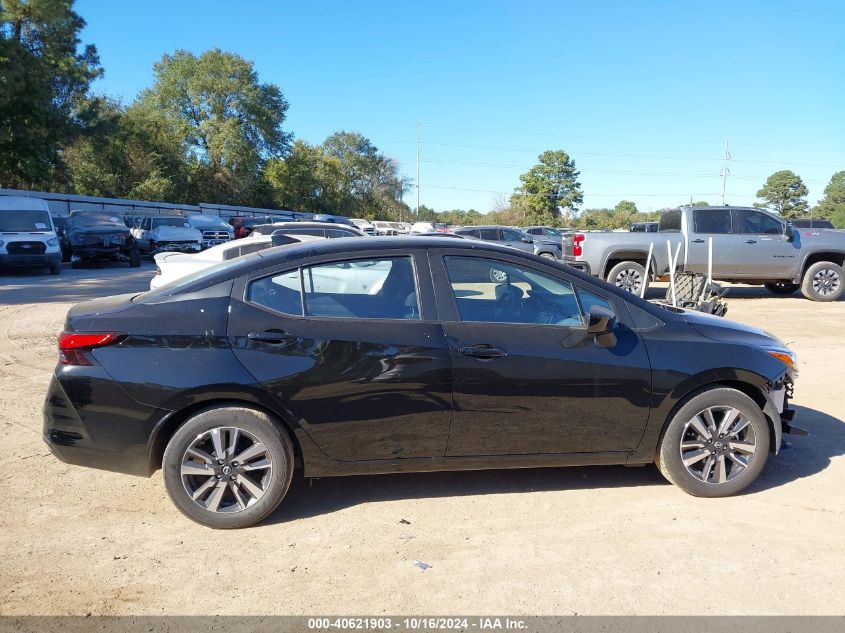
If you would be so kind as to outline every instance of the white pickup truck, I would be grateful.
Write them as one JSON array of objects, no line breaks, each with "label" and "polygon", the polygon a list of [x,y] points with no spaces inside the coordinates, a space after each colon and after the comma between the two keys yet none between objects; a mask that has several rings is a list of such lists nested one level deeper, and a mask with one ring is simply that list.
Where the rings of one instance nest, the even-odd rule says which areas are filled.
[{"label": "white pickup truck", "polygon": [[131,229],[131,233],[137,242],[141,252],[153,254],[163,252],[195,253],[201,251],[203,236],[201,231],[192,227],[187,218],[180,216],[149,216],[142,219],[140,225]]},{"label": "white pickup truck", "polygon": [[[817,301],[835,301],[845,291],[845,231],[813,228],[801,229],[794,227],[786,220],[761,208],[726,207],[682,207],[662,212],[658,232],[572,232],[563,237],[563,262],[586,271],[629,291],[636,292],[652,278],[667,275],[670,269],[667,241],[673,255],[680,244],[678,270],[707,273],[709,241],[712,237],[713,259],[713,276],[715,280],[763,285],[775,294],[790,294],[800,288],[806,298]],[[646,278],[646,265],[649,249],[654,244],[648,278]]]}]

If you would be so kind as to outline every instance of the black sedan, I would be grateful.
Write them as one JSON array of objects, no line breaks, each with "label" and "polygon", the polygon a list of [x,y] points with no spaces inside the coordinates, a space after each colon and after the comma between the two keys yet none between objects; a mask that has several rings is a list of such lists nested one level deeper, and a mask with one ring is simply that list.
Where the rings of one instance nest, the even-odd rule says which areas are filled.
[{"label": "black sedan", "polygon": [[489,243],[420,237],[342,239],[269,249],[230,261],[151,292],[93,300],[71,309],[59,340],[60,358],[44,404],[44,436],[56,457],[71,463],[146,476],[163,467],[167,491],[178,508],[193,520],[219,529],[251,525],[269,515],[284,498],[296,466],[308,477],[406,471],[656,463],[665,477],[692,495],[716,497],[734,494],[755,480],[770,453],[778,453],[782,433],[796,431],[789,406],[796,358],[780,341],[761,331],[720,318],[654,305],[559,263]]}]

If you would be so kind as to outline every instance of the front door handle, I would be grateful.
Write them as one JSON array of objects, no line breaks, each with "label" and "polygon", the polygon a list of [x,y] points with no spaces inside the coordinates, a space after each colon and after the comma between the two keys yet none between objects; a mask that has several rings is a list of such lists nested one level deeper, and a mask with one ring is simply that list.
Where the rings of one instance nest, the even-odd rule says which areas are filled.
[{"label": "front door handle", "polygon": [[747,239],[749,240],[745,240],[744,243],[749,244],[756,244],[757,242],[758,241],[751,239]]},{"label": "front door handle", "polygon": [[699,238],[691,241],[693,242],[691,243],[696,243],[696,244],[700,243],[704,243],[706,241],[703,239]]},{"label": "front door handle", "polygon": [[290,334],[278,329],[270,329],[262,332],[249,332],[247,335],[247,339],[251,341],[261,342],[273,345],[279,345],[298,341],[300,339],[295,335]]},{"label": "front door handle", "polygon": [[465,356],[476,358],[480,360],[491,360],[501,358],[507,356],[507,352],[487,344],[480,344],[472,346],[463,346],[458,348],[458,351]]}]

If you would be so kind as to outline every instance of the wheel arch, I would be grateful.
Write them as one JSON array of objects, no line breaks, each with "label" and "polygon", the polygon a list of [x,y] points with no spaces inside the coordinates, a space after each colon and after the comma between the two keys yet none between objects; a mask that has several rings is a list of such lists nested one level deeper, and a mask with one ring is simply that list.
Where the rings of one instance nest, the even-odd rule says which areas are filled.
[{"label": "wheel arch", "polygon": [[679,410],[691,399],[701,393],[720,387],[731,388],[741,392],[747,396],[757,404],[768,423],[770,434],[770,453],[777,453],[782,435],[782,431],[780,417],[763,390],[768,380],[755,373],[742,370],[737,376],[728,378],[719,378],[709,377],[704,380],[693,385],[689,385],[679,392],[680,387],[673,392],[674,404],[666,415],[662,419],[659,433],[653,449],[655,455],[660,448],[660,444],[671,421]]},{"label": "wheel arch", "polygon": [[800,284],[804,277],[808,268],[816,263],[826,261],[835,263],[841,267],[845,267],[845,252],[826,250],[822,250],[814,252],[808,253],[802,261],[798,276],[792,282]]},{"label": "wheel arch", "polygon": [[[637,263],[645,267],[648,260],[648,254],[646,251],[632,250],[618,250],[609,253],[602,268],[601,279],[606,279],[611,269],[618,264],[629,261]],[[653,276],[655,271],[655,260],[652,254],[651,263],[649,267],[650,274]]]},{"label": "wheel arch", "polygon": [[208,399],[193,402],[171,413],[156,427],[150,439],[149,448],[148,468],[150,474],[161,468],[164,452],[170,440],[181,426],[194,415],[204,410],[225,406],[233,406],[253,409],[266,414],[276,426],[287,433],[293,446],[295,467],[304,465],[304,458],[300,438],[293,426],[278,412],[248,397],[218,397],[211,395]]}]

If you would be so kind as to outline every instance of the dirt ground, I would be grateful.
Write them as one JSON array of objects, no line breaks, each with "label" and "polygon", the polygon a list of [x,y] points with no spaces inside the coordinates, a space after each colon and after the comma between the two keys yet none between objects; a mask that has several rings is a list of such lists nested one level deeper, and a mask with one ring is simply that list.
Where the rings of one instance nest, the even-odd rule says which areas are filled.
[{"label": "dirt ground", "polygon": [[[729,296],[729,317],[764,328],[782,338],[800,355],[801,375],[796,388],[797,424],[812,431],[809,437],[787,437],[790,446],[770,462],[754,487],[738,497],[716,500],[692,498],[665,482],[654,467],[611,467],[393,475],[296,481],[286,500],[267,522],[250,529],[225,533],[200,527],[178,513],[166,497],[160,472],[146,479],[64,465],[51,457],[41,438],[41,405],[56,358],[55,341],[68,307],[81,299],[144,288],[152,271],[148,264],[141,270],[66,271],[59,277],[29,275],[0,278],[0,614],[344,614],[845,614],[845,421],[845,336],[843,332],[844,302],[817,304],[799,297],[774,297],[761,288],[734,287]],[[432,565],[423,572],[414,561]]]}]

